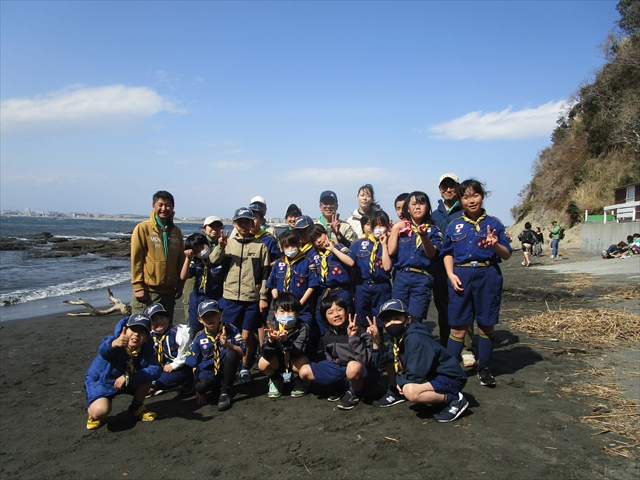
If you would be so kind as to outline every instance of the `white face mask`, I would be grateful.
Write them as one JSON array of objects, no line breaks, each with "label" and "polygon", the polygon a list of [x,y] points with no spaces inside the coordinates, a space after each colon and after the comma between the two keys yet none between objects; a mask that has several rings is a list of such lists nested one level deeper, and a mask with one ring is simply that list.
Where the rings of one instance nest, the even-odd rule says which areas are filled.
[{"label": "white face mask", "polygon": [[284,254],[289,258],[291,258],[295,257],[299,253],[299,249],[297,248],[292,248],[294,249],[290,249],[284,250]]},{"label": "white face mask", "polygon": [[379,239],[381,235],[385,233],[386,232],[386,228],[375,228],[372,233],[373,237],[377,239]]},{"label": "white face mask", "polygon": [[203,259],[208,258],[211,252],[211,250],[209,246],[207,246],[203,248],[197,255],[198,258]]},{"label": "white face mask", "polygon": [[276,319],[278,323],[288,330],[294,327],[296,323],[296,316],[294,315],[290,315],[276,314]]}]

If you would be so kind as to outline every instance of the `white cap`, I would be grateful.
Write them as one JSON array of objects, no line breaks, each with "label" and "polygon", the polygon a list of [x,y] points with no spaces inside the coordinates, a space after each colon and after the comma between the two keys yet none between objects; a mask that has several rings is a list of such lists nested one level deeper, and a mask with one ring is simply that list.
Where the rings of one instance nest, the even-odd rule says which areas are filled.
[{"label": "white cap", "polygon": [[249,203],[251,204],[256,203],[261,203],[265,205],[266,207],[266,201],[263,197],[259,196],[254,196],[250,201]]},{"label": "white cap", "polygon": [[223,223],[222,221],[219,217],[215,216],[209,216],[204,220],[203,227],[212,224],[212,223],[217,222]]},{"label": "white cap", "polygon": [[443,181],[444,179],[449,178],[455,181],[455,183],[460,183],[459,180],[458,176],[452,173],[446,173],[442,175],[439,180],[439,186]]}]

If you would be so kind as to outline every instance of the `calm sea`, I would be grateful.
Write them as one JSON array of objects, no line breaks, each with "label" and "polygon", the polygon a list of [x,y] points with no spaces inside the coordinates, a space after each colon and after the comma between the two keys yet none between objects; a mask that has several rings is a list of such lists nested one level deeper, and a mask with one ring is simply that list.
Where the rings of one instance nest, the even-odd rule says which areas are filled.
[{"label": "calm sea", "polygon": [[[32,258],[24,251],[0,251],[0,301],[7,301],[15,304],[0,307],[0,321],[12,320],[68,311],[86,311],[81,307],[71,307],[61,302],[66,299],[74,300],[80,297],[95,306],[104,306],[108,304],[107,287],[111,288],[115,296],[126,303],[131,300],[130,267],[129,258],[103,258],[92,254],[68,258]],[[0,216],[0,236],[21,238],[43,232],[49,232],[54,235],[71,239],[89,238],[107,242],[130,235],[138,221],[95,220],[85,219]],[[190,223],[179,223],[181,230],[186,235],[199,231],[200,224]]]}]

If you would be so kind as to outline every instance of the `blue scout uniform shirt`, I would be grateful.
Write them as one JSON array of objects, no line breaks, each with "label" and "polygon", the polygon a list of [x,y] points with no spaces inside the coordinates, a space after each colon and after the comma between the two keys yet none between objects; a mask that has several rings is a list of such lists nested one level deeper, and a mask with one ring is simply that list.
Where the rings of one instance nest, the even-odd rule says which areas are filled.
[{"label": "blue scout uniform shirt", "polygon": [[[222,266],[212,266],[207,259],[206,262],[198,258],[194,258],[189,265],[189,275],[195,277],[194,291],[211,299],[218,299],[222,297],[224,279],[222,273]],[[207,275],[206,280],[203,285],[203,278],[205,271],[205,262],[207,267]]]},{"label": "blue scout uniform shirt", "polygon": [[[295,261],[290,266],[283,257],[275,263],[272,269],[271,275],[267,281],[267,286],[270,290],[276,288],[279,293],[286,292],[293,293],[299,300],[309,288],[320,286],[314,268],[311,268],[312,263],[307,256],[301,256],[293,260]],[[290,268],[289,279],[287,283],[287,275]],[[284,285],[288,283],[287,288]]]},{"label": "blue scout uniform shirt", "polygon": [[[223,326],[226,327],[227,338],[233,345],[241,347],[244,353],[246,349],[241,333],[234,325],[227,323],[220,323],[219,329],[218,333],[214,335],[207,331],[206,327],[195,335],[186,358],[185,364],[192,368],[197,367],[198,370],[214,370],[216,348],[218,348],[220,361],[222,361],[227,352],[228,348],[219,341],[219,335],[222,331]],[[218,347],[213,343],[217,337]]]},{"label": "blue scout uniform shirt", "polygon": [[156,353],[162,355],[159,361],[161,365],[165,365],[174,361],[178,354],[179,346],[176,340],[176,334],[179,326],[174,326],[169,328],[162,335],[151,331],[151,337],[154,344],[154,349]]},{"label": "blue scout uniform shirt", "polygon": [[[372,281],[375,283],[388,283],[390,280],[390,272],[385,271],[382,265],[382,245],[377,241],[373,241],[368,237],[364,237],[351,244],[351,251],[348,255],[356,262],[357,272],[357,282],[361,283],[364,281]],[[376,245],[378,244],[372,272],[371,265],[371,256]]]},{"label": "blue scout uniform shirt", "polygon": [[512,253],[512,249],[506,236],[504,227],[500,220],[495,217],[487,216],[484,209],[477,222],[471,222],[462,217],[450,223],[446,232],[441,256],[452,255],[454,260],[454,265],[468,263],[472,261],[484,262],[488,261],[498,263],[502,262],[500,258],[486,242],[487,230],[487,226],[490,226],[491,230],[496,230],[499,244],[505,247]]},{"label": "blue scout uniform shirt", "polygon": [[263,230],[255,236],[266,245],[269,253],[269,263],[271,263],[282,256],[282,253],[278,247],[277,240],[270,234]]},{"label": "blue scout uniform shirt", "polygon": [[[436,251],[436,256],[432,259],[428,258],[424,250],[420,236],[413,230],[410,237],[408,233],[401,232],[399,235],[397,252],[394,256],[394,268],[399,269],[407,267],[419,269],[428,269],[432,264],[432,260],[435,260],[440,253]],[[440,251],[442,244],[442,234],[439,228],[434,225],[430,225],[427,230],[427,235],[437,250]]]},{"label": "blue scout uniform shirt", "polygon": [[[345,289],[349,289],[350,283],[350,277],[347,267],[341,263],[337,256],[330,252],[326,257],[326,271],[323,275],[322,260],[323,255],[317,250],[313,258],[319,283],[322,288],[333,288],[340,287]],[[343,244],[337,244],[334,246],[347,255],[351,252]]]}]

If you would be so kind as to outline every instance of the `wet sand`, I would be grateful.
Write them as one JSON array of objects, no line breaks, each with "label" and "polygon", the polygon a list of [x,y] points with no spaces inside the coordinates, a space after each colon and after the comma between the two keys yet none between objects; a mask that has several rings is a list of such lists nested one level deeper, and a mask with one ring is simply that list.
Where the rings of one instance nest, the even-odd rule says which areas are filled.
[{"label": "wet sand", "polygon": [[[209,405],[197,406],[194,397],[183,398],[172,392],[146,400],[149,408],[159,414],[156,422],[132,422],[125,413],[131,397],[117,397],[107,425],[96,431],[85,430],[86,412],[83,384],[85,371],[94,357],[102,337],[109,334],[120,317],[75,318],[58,315],[0,323],[0,470],[2,478],[126,478],[146,479],[191,478],[425,478],[639,478],[638,462],[602,453],[608,435],[593,436],[594,431],[579,418],[591,412],[584,399],[563,393],[558,387],[577,380],[572,374],[589,368],[584,357],[553,354],[552,348],[562,348],[563,343],[550,343],[509,330],[509,319],[548,309],[599,307],[638,309],[638,300],[603,299],[603,295],[629,283],[626,273],[597,278],[586,294],[556,283],[572,277],[536,268],[552,262],[549,258],[534,258],[533,267],[521,267],[522,253],[517,251],[503,266],[506,285],[492,366],[498,385],[494,390],[482,387],[472,373],[464,392],[471,405],[462,418],[449,424],[439,424],[431,417],[436,410],[406,403],[382,410],[370,404],[385,391],[384,377],[375,393],[351,411],[341,411],[314,393],[298,398],[267,399],[267,379],[254,370],[252,386],[234,386],[232,410],[218,413],[214,396]],[[577,252],[565,252],[562,262],[579,263],[589,259]],[[432,303],[427,323],[434,328],[437,313]],[[637,354],[627,345],[618,350],[628,353]],[[529,287],[539,287],[533,296]]]}]

